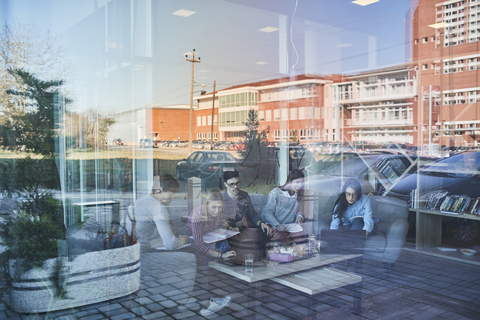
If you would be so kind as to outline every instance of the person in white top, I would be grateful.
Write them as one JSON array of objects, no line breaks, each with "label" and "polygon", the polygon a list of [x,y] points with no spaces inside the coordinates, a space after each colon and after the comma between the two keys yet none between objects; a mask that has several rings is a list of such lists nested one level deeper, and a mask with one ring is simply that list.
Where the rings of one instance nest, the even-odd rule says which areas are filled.
[{"label": "person in white top", "polygon": [[150,242],[154,239],[159,237],[162,239],[164,247],[168,250],[173,250],[183,246],[188,243],[188,236],[181,235],[175,228],[171,222],[170,215],[167,209],[174,197],[175,192],[179,187],[179,183],[170,175],[166,174],[161,177],[155,175],[151,194],[136,200],[134,206],[129,208],[129,217],[135,226],[136,236],[137,240],[140,244],[141,252],[147,252],[151,250]]}]

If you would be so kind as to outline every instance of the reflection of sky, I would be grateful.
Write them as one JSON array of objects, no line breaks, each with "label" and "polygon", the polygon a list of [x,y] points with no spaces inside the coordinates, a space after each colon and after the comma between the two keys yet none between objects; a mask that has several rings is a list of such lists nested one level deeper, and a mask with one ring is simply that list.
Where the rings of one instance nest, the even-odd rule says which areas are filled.
[{"label": "reflection of sky", "polygon": [[[184,54],[195,48],[202,62],[195,64],[195,79],[198,84],[207,83],[209,91],[215,79],[219,89],[242,83],[277,77],[306,73],[326,74],[355,72],[404,62],[404,17],[409,4],[408,0],[384,0],[364,7],[352,4],[350,0],[268,0],[150,1],[105,0],[87,1],[63,0],[39,1],[0,1],[4,19],[33,20],[39,28],[48,28],[59,35],[62,43],[68,50],[68,58],[74,69],[75,76],[68,81],[78,108],[100,107],[109,110],[125,110],[141,107],[146,103],[167,104],[189,104],[191,63],[185,61]],[[187,18],[171,14],[181,8],[197,12]],[[280,29],[272,32],[262,32],[258,30],[270,26]]]}]

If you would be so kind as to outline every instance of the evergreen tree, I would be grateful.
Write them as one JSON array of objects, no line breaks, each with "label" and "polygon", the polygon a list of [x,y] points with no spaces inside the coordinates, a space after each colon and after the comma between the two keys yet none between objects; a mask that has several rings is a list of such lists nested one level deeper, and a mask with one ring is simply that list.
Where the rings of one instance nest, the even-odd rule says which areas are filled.
[{"label": "evergreen tree", "polygon": [[265,170],[269,163],[268,159],[269,155],[267,136],[270,130],[270,126],[259,132],[259,123],[257,113],[255,110],[249,110],[245,124],[246,128],[244,132],[244,138],[245,150],[239,150],[242,159],[241,163],[245,170],[245,178],[247,178],[247,186],[254,185],[258,182],[259,179],[266,179],[268,184],[269,179],[268,174],[266,178],[264,174],[269,172]]},{"label": "evergreen tree", "polygon": [[21,150],[23,147],[27,151],[47,156],[53,156],[55,151],[55,97],[59,91],[59,87],[63,84],[63,80],[44,81],[37,78],[28,72],[19,69],[13,70],[9,69],[9,73],[19,80],[22,84],[21,88],[8,89],[7,92],[10,95],[23,97],[26,105],[23,111],[11,115],[0,128],[0,144],[4,148],[11,150]]}]

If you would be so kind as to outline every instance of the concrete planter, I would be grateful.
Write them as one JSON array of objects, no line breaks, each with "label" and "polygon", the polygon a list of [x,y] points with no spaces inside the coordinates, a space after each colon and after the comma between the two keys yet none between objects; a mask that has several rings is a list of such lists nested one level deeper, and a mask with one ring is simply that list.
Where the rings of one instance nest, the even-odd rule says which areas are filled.
[{"label": "concrete planter", "polygon": [[[66,299],[60,299],[56,298],[52,289],[52,283],[50,279],[56,259],[51,259],[46,261],[43,269],[32,270],[22,275],[21,279],[13,282],[10,291],[10,305],[15,312],[27,313],[52,311],[70,308],[104,301],[128,295],[138,290],[140,283],[140,249],[138,244],[122,248],[101,251],[91,252],[77,256],[72,261],[64,263],[68,271],[66,275]],[[14,261],[10,261],[10,274],[14,275]]]}]

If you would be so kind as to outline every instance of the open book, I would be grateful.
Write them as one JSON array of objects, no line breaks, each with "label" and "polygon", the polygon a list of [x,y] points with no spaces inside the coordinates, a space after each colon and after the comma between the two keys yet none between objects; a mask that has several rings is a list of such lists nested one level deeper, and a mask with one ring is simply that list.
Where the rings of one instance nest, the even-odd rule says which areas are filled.
[{"label": "open book", "polygon": [[[224,240],[240,233],[240,232],[233,231],[224,229],[217,229],[215,230],[207,233],[203,235],[203,241],[206,243],[212,243]],[[190,238],[194,238],[191,235]]]}]

